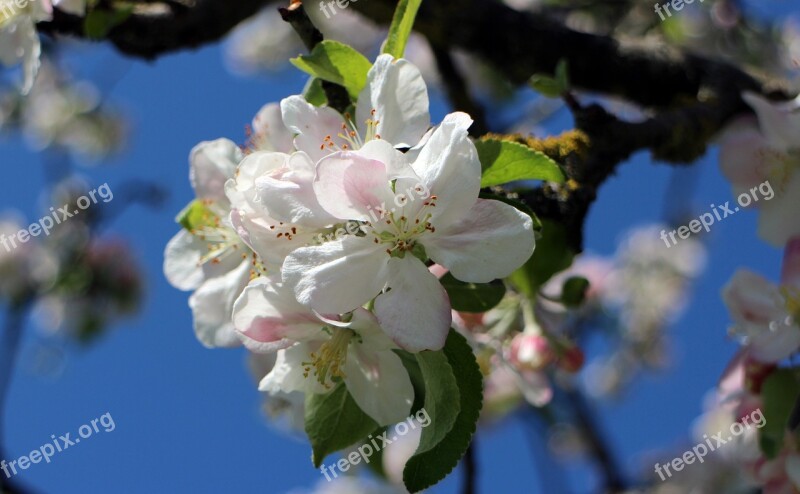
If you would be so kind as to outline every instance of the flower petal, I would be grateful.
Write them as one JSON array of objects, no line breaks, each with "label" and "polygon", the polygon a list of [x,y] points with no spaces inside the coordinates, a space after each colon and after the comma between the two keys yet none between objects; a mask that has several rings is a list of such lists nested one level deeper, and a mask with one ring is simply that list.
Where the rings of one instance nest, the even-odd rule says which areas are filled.
[{"label": "flower petal", "polygon": [[[380,55],[369,72],[367,84],[359,96],[356,112],[356,122],[360,126],[369,119],[378,121],[376,133],[395,147],[411,147],[417,144],[430,125],[429,102],[427,88],[418,67],[403,59],[395,59],[389,55]],[[364,129],[360,128],[361,136],[365,134]]]},{"label": "flower petal", "polygon": [[275,151],[289,154],[294,150],[293,137],[292,133],[286,127],[283,122],[281,108],[279,104],[275,103],[269,103],[261,108],[253,120],[251,142],[255,149],[261,151]]},{"label": "flower petal", "polygon": [[229,203],[225,194],[225,185],[229,178],[233,178],[238,164],[242,159],[242,152],[235,143],[227,139],[219,139],[214,141],[203,142],[194,147],[190,155],[190,180],[198,199],[204,199],[217,201],[223,204]]},{"label": "flower petal", "polygon": [[286,348],[298,341],[309,339],[319,335],[324,324],[312,311],[297,302],[292,291],[283,287],[269,279],[261,277],[255,280],[248,285],[234,304],[232,321],[234,327],[245,346],[253,352],[266,353]]},{"label": "flower petal", "polygon": [[376,351],[365,345],[354,343],[350,348],[344,368],[345,375],[344,382],[354,400],[362,410],[381,426],[390,425],[404,420],[410,413],[414,397],[414,390],[407,371],[398,356],[391,351]]},{"label": "flower petal", "polygon": [[321,206],[333,216],[343,220],[369,221],[373,217],[381,217],[381,211],[391,206],[394,197],[390,188],[386,165],[379,161],[369,159],[355,152],[339,152],[322,159],[317,165],[317,172],[313,187]]},{"label": "flower petal", "polygon": [[438,350],[443,347],[452,322],[451,310],[448,296],[436,277],[428,271],[424,264],[415,257],[408,255],[404,258],[392,258],[389,262],[389,290],[378,297],[375,302],[375,312],[384,331],[401,347],[412,352],[427,350]]},{"label": "flower petal", "polygon": [[313,186],[315,175],[315,165],[307,154],[299,152],[290,156],[284,166],[274,170],[267,174],[256,178],[255,182],[257,197],[261,203],[265,206],[273,218],[287,222],[315,228],[321,228],[336,223],[336,219],[321,207],[317,199]]},{"label": "flower petal", "polygon": [[468,136],[467,130],[472,120],[463,113],[449,114],[431,136],[412,166],[424,185],[437,199],[432,221],[437,228],[461,219],[477,200],[480,189],[481,167],[476,148]]},{"label": "flower petal", "polygon": [[336,136],[341,133],[344,120],[340,114],[331,108],[327,107],[316,107],[307,102],[302,96],[295,95],[281,101],[281,109],[284,123],[288,129],[296,134],[294,143],[297,150],[306,152],[315,162],[338,149],[331,149],[328,143],[333,142],[340,147],[347,143]]},{"label": "flower petal", "polygon": [[227,181],[225,185],[225,191],[233,208],[250,212],[257,212],[265,214],[270,214],[266,206],[262,201],[256,190],[256,180],[286,166],[290,156],[286,154],[274,152],[254,152],[245,157],[237,167],[235,179]]},{"label": "flower petal", "polygon": [[746,92],[741,96],[755,111],[758,117],[760,126],[765,136],[769,141],[785,150],[791,149],[797,146],[797,140],[800,135],[800,99],[782,103],[773,102],[756,93]]},{"label": "flower petal", "polygon": [[195,333],[202,344],[209,348],[237,346],[241,344],[238,337],[235,333],[231,319],[234,302],[242,292],[250,279],[250,265],[249,261],[243,261],[238,267],[225,275],[207,280],[196,290],[189,300],[189,305],[193,312]]},{"label": "flower petal", "polygon": [[200,260],[206,247],[200,240],[182,228],[168,243],[165,249],[163,270],[169,283],[180,290],[186,291],[195,289],[202,283],[205,278]]},{"label": "flower petal", "polygon": [[758,236],[775,247],[784,247],[791,238],[800,234],[800,217],[797,213],[800,208],[800,171],[794,170],[787,184],[783,186],[781,190],[776,190],[775,195],[772,199],[759,204],[760,212],[758,228]]},{"label": "flower petal", "polygon": [[306,378],[304,374],[305,362],[309,360],[309,356],[316,346],[308,343],[299,343],[289,348],[278,351],[275,365],[270,373],[262,379],[259,385],[259,390],[273,394],[281,393],[302,392],[313,392],[319,394],[328,391],[313,378]]},{"label": "flower petal", "polygon": [[738,194],[739,193],[748,191],[751,187],[759,185],[766,178],[764,161],[770,158],[764,152],[770,150],[769,144],[764,137],[757,129],[751,127],[727,133],[721,142],[719,162],[721,170],[725,177],[731,182]]},{"label": "flower petal", "polygon": [[388,274],[388,256],[380,244],[374,244],[370,238],[364,237],[346,236],[346,237],[316,246],[303,247],[294,251],[286,258],[282,270],[283,284],[294,288],[295,296],[300,303],[326,314],[342,314],[357,309],[377,295],[385,286]]},{"label": "flower petal", "polygon": [[483,283],[508,276],[528,260],[533,252],[535,244],[532,221],[530,217],[512,206],[499,201],[479,199],[460,222],[437,228],[435,234],[422,238],[427,253],[431,259],[449,269],[456,278],[466,282]]}]

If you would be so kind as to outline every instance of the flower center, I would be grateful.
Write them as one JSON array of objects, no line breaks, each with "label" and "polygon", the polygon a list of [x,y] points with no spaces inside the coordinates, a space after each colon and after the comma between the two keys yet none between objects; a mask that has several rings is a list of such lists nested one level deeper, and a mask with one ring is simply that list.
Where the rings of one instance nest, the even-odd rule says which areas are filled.
[{"label": "flower center", "polygon": [[[331,152],[339,151],[354,150],[360,149],[364,144],[374,139],[381,139],[380,135],[376,133],[379,121],[374,118],[376,114],[376,109],[371,109],[371,117],[364,122],[365,128],[363,135],[359,133],[349,113],[344,114],[344,121],[341,125],[341,130],[336,137],[329,135],[326,136],[320,146],[320,150],[327,150]],[[339,143],[334,139],[339,138]]]},{"label": "flower center", "polygon": [[310,353],[310,362],[303,362],[304,370],[304,377],[308,378],[311,373],[326,389],[331,387],[330,381],[335,377],[342,378],[346,377],[343,368],[347,358],[347,353],[349,344],[355,333],[351,329],[333,328],[333,334],[331,338],[321,345],[317,352]]},{"label": "flower center", "polygon": [[429,209],[436,206],[437,195],[432,195],[426,200],[413,218],[405,216],[405,207],[409,202],[408,196],[404,194],[398,194],[395,201],[402,205],[399,212],[395,209],[387,212],[379,207],[375,210],[380,216],[374,225],[367,221],[367,225],[374,227],[370,232],[374,237],[373,241],[377,244],[384,243],[389,245],[385,251],[392,257],[404,257],[406,252],[413,251],[417,245],[417,240],[427,232],[435,232],[435,228],[430,221],[432,217]]}]

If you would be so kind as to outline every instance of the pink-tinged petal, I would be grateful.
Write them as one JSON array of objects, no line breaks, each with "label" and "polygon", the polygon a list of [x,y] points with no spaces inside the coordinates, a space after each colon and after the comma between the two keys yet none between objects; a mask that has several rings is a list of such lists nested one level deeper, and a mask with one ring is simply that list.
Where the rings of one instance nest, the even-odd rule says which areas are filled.
[{"label": "pink-tinged petal", "polygon": [[404,59],[396,60],[389,55],[380,55],[369,72],[367,84],[359,96],[356,113],[356,120],[361,136],[365,135],[364,123],[369,119],[378,121],[376,133],[396,147],[411,147],[417,144],[430,125],[429,102],[427,88],[418,68]]},{"label": "pink-tinged petal", "polygon": [[237,210],[232,210],[230,217],[232,225],[240,239],[252,250],[257,253],[262,262],[270,272],[279,270],[287,255],[294,250],[315,241],[315,232],[308,230],[302,229],[291,224],[283,224],[267,216],[250,214]]},{"label": "pink-tinged petal", "polygon": [[457,113],[449,115],[436,129],[412,165],[413,169],[421,179],[421,184],[433,195],[437,196],[435,208],[431,210],[433,217],[432,222],[436,228],[460,220],[474,204],[480,191],[481,167],[476,148],[468,136],[467,123],[472,121],[464,114]]},{"label": "pink-tinged petal", "polygon": [[307,154],[299,152],[290,156],[284,166],[278,168],[263,176],[256,178],[255,183],[258,201],[265,206],[271,217],[288,223],[292,223],[312,228],[321,228],[334,224],[337,220],[321,207],[317,199],[313,186],[315,175],[315,165]]},{"label": "pink-tinged petal", "polygon": [[512,206],[499,201],[489,200],[478,200],[461,221],[457,223],[437,228],[436,232],[422,239],[428,256],[437,263],[449,269],[454,276],[463,281],[478,283],[483,283],[508,276],[528,260],[533,252],[535,244],[532,221],[530,217]]},{"label": "pink-tinged petal", "polygon": [[747,191],[752,187],[757,186],[767,178],[764,163],[771,148],[760,132],[756,128],[748,127],[727,133],[722,140],[721,144],[719,162],[722,173],[731,183],[738,193]]},{"label": "pink-tinged petal", "polygon": [[785,316],[784,299],[777,286],[758,274],[740,268],[723,288],[722,297],[734,321],[763,326],[767,328],[771,322],[782,320]]},{"label": "pink-tinged petal", "polygon": [[194,318],[194,328],[197,336],[201,343],[209,348],[237,346],[241,344],[234,330],[231,318],[234,303],[244,289],[248,282],[250,269],[249,262],[244,261],[235,269],[223,276],[210,279],[203,283],[189,299],[189,305],[192,310]]},{"label": "pink-tinged petal", "polygon": [[285,260],[282,271],[284,285],[292,287],[299,302],[321,313],[328,314],[342,314],[356,309],[374,298],[384,287],[388,278],[388,254],[384,252],[385,246],[373,243],[371,238],[348,236],[317,246],[302,247],[292,252]]},{"label": "pink-tinged petal", "polygon": [[225,193],[225,183],[234,176],[237,166],[242,159],[242,152],[235,143],[227,139],[219,139],[211,142],[203,142],[194,147],[190,155],[190,181],[196,193],[198,199],[206,199],[216,201],[222,204],[228,203]]},{"label": "pink-tinged petal", "polygon": [[86,0],[53,0],[52,5],[63,11],[74,15],[81,16],[85,15],[86,7]]},{"label": "pink-tinged petal", "polygon": [[746,92],[741,96],[755,111],[758,117],[760,126],[765,136],[769,141],[778,146],[783,150],[787,150],[797,147],[798,138],[800,138],[800,100],[794,100],[790,102],[773,102],[756,93]]},{"label": "pink-tinged petal", "polygon": [[391,425],[402,421],[409,416],[414,398],[414,390],[407,371],[398,356],[391,351],[377,351],[364,344],[353,343],[350,347],[347,360],[344,366],[345,384],[352,397],[361,409],[381,426]]},{"label": "pink-tinged petal", "polygon": [[393,196],[390,186],[386,167],[384,163],[366,158],[355,152],[338,152],[323,159],[318,163],[316,178],[313,186],[320,204],[328,213],[342,220],[351,220],[368,221],[373,217],[381,217],[381,211],[392,207]]},{"label": "pink-tinged petal", "polygon": [[271,103],[264,106],[253,119],[252,126],[252,133],[250,141],[256,150],[263,151],[275,151],[290,154],[294,149],[293,136],[283,123],[280,105],[276,103]]},{"label": "pink-tinged petal", "polygon": [[319,335],[324,324],[312,311],[297,302],[291,289],[285,288],[267,278],[259,278],[250,283],[236,301],[233,308],[233,326],[246,347],[253,352],[266,353],[289,347],[296,342],[313,338]]},{"label": "pink-tinged petal", "polygon": [[790,239],[787,244],[784,253],[783,261],[782,265],[781,284],[791,286],[800,289],[800,236],[795,236]]},{"label": "pink-tinged petal", "polygon": [[366,158],[384,163],[386,167],[388,178],[392,180],[399,178],[410,178],[419,181],[419,179],[414,171],[405,155],[396,149],[387,141],[381,139],[379,140],[371,140],[358,150],[358,154]]},{"label": "pink-tinged petal", "polygon": [[776,184],[774,197],[767,201],[763,197],[759,203],[759,215],[758,236],[775,247],[783,247],[791,238],[800,235],[800,217],[797,213],[800,209],[800,172],[794,171],[786,184],[779,190]]},{"label": "pink-tinged petal", "polygon": [[389,262],[390,277],[389,290],[378,297],[375,302],[375,312],[382,328],[397,345],[411,352],[427,350],[438,350],[443,347],[452,323],[450,302],[445,290],[434,275],[429,272],[423,263],[413,256],[408,255],[403,258],[392,258]]},{"label": "pink-tinged petal", "polygon": [[[306,152],[315,162],[347,143],[337,136],[343,132],[342,125],[344,121],[339,113],[328,107],[316,107],[307,102],[303,97],[294,95],[281,101],[281,109],[284,123],[288,129],[296,134],[294,143],[297,150]],[[334,146],[329,146],[330,142],[334,142]]]}]

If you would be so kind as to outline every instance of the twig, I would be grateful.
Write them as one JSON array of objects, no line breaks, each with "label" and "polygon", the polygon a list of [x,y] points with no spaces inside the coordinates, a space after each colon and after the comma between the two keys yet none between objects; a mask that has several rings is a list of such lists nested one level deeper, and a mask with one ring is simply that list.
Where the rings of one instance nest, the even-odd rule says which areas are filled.
[{"label": "twig", "polygon": [[462,490],[463,494],[476,494],[477,467],[475,449],[476,449],[474,436],[473,441],[468,447],[464,457],[464,484]]},{"label": "twig", "polygon": [[[300,37],[307,49],[311,52],[324,38],[323,34],[316,28],[304,9],[302,2],[298,1],[293,1],[289,7],[278,9],[282,19],[291,25]],[[326,81],[322,81],[322,87],[327,97],[329,106],[344,114],[350,105],[350,98],[345,88],[339,85]]]}]

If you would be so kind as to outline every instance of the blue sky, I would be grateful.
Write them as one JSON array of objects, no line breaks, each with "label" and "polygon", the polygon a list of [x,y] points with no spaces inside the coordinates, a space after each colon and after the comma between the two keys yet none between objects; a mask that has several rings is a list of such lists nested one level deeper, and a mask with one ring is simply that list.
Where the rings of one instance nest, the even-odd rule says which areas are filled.
[{"label": "blue sky", "polygon": [[[262,104],[300,91],[305,77],[290,70],[278,77],[243,79],[228,75],[218,46],[165,57],[153,63],[124,60],[107,48],[87,47],[71,60],[82,74],[114,79],[114,74],[124,74],[109,97],[133,116],[133,130],[127,152],[107,166],[79,169],[95,187],[107,181],[112,188],[134,178],[156,181],[171,192],[165,207],[157,212],[134,206],[123,214],[108,232],[129,240],[143,269],[147,292],[143,311],[88,348],[69,347],[66,364],[58,378],[37,375],[25,361],[44,340],[32,323],[27,326],[25,344],[8,402],[6,447],[12,457],[28,453],[57,435],[77,431],[78,427],[108,412],[115,418],[116,430],[97,434],[53,458],[52,464],[37,464],[20,474],[19,480],[44,492],[74,493],[115,492],[285,492],[298,487],[310,487],[323,478],[309,462],[310,450],[305,442],[271,429],[259,413],[260,400],[240,350],[206,350],[194,339],[187,295],[171,287],[162,276],[163,247],[177,230],[173,217],[193,196],[188,180],[188,151],[198,142],[223,136],[242,141],[245,126]],[[643,456],[661,447],[682,448],[692,422],[702,410],[702,397],[715,383],[736,346],[726,338],[727,316],[718,291],[737,268],[744,265],[776,280],[780,269],[780,253],[755,239],[756,214],[746,211],[715,225],[708,239],[709,255],[707,271],[694,287],[694,298],[684,317],[670,330],[673,337],[673,366],[668,372],[639,378],[621,402],[599,406],[600,423],[628,474],[637,473]],[[671,168],[638,155],[601,189],[600,198],[589,218],[586,235],[588,251],[611,255],[621,235],[633,226],[661,219]],[[539,481],[532,454],[544,447],[542,437],[533,437],[517,417],[479,433],[480,492],[521,492]],[[42,159],[16,139],[0,140],[0,163],[6,176],[0,183],[0,210],[15,209],[32,221],[41,215]],[[721,179],[714,151],[699,162],[694,200],[699,215],[710,204],[732,199],[728,185]],[[759,11],[773,15],[789,10],[788,1],[760,3]],[[456,493],[458,473],[431,492]],[[582,475],[574,483],[575,492],[588,492],[591,477]],[[438,120],[446,110],[439,97],[433,113]],[[554,128],[566,125],[565,115],[554,122]]]}]

